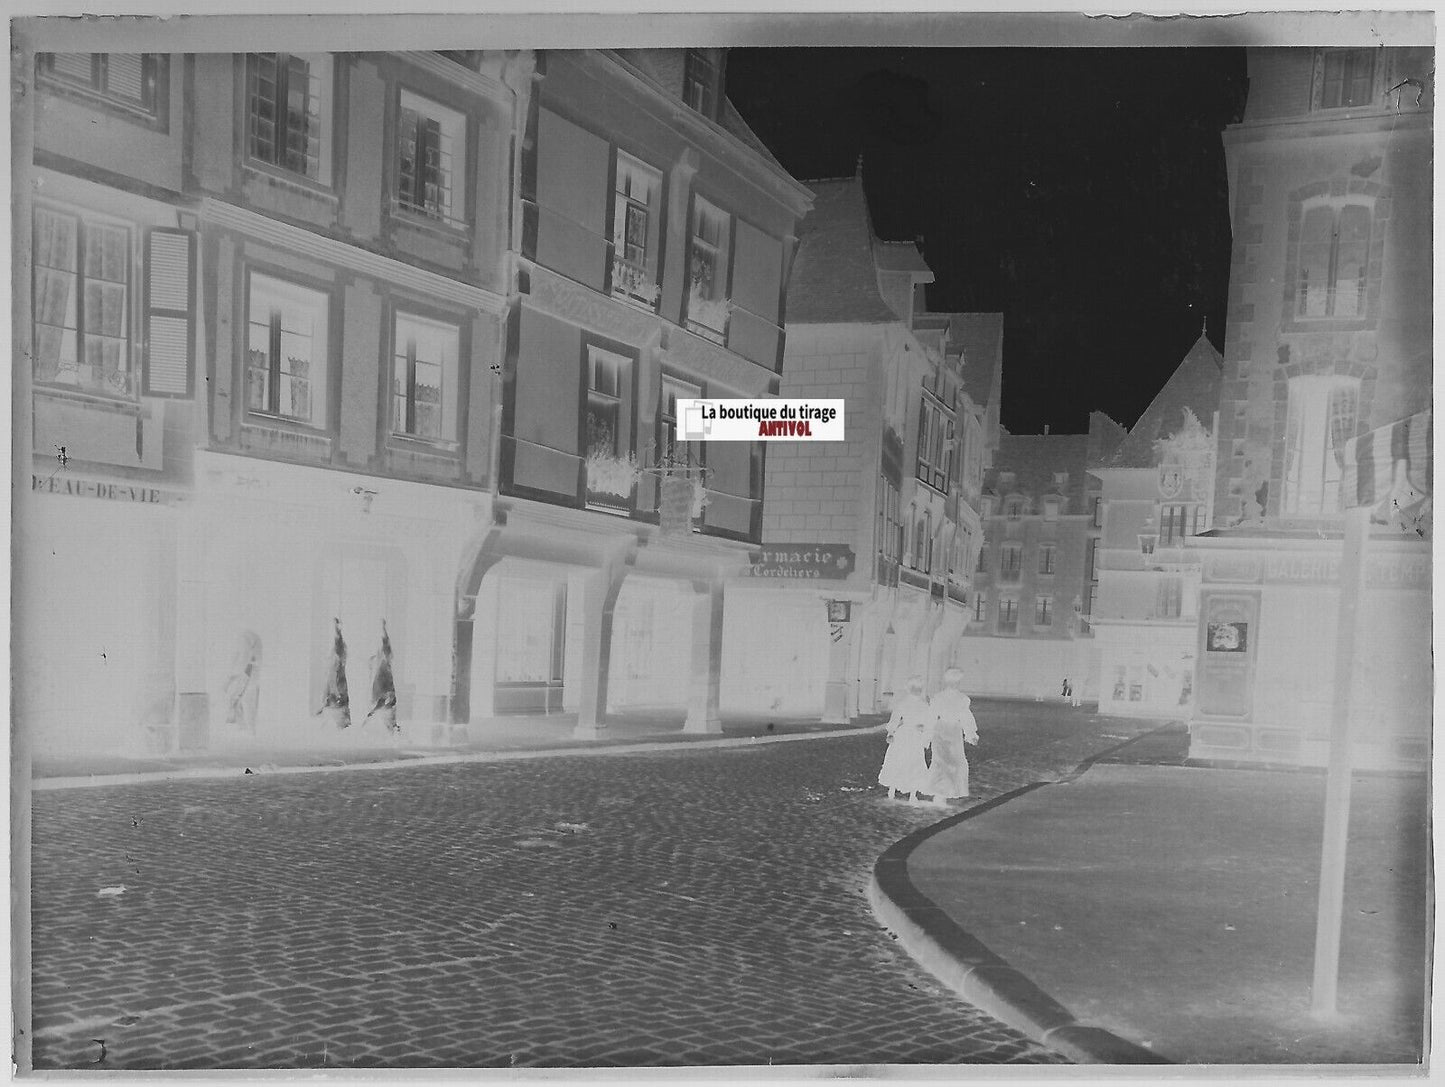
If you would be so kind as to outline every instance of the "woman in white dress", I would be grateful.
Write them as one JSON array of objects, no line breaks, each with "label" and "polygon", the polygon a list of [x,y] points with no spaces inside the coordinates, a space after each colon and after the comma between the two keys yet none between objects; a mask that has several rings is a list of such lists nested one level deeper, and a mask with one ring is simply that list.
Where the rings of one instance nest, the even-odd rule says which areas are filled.
[{"label": "woman in white dress", "polygon": [[962,690],[964,675],[958,668],[948,668],[943,675],[944,688],[935,694],[930,704],[936,719],[932,740],[932,757],[930,791],[936,804],[942,806],[949,799],[969,796],[969,765],[967,759],[966,744],[978,744],[979,736],[976,721],[971,711],[971,700]]},{"label": "woman in white dress", "polygon": [[879,772],[879,783],[887,788],[890,800],[896,790],[915,803],[920,801],[919,792],[927,789],[929,772],[924,753],[932,737],[934,716],[924,692],[925,686],[923,678],[916,675],[908,681],[906,695],[897,702],[887,726],[888,749]]}]

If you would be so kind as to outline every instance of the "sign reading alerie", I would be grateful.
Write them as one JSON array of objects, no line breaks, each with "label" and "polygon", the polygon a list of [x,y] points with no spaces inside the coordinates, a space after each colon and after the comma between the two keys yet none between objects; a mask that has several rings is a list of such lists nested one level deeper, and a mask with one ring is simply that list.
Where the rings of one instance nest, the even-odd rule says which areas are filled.
[{"label": "sign reading alerie", "polygon": [[762,550],[751,552],[749,574],[754,577],[770,577],[816,579],[845,579],[853,572],[856,558],[851,547],[839,544],[765,544]]}]

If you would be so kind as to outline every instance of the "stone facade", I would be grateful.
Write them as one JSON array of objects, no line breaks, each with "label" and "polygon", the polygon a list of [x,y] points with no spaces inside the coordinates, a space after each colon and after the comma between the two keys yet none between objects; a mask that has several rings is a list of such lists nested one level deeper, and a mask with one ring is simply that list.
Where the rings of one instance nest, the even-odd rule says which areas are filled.
[{"label": "stone facade", "polygon": [[[1432,387],[1431,123],[1433,102],[1432,57],[1428,48],[1308,49],[1249,49],[1250,95],[1243,122],[1225,131],[1234,231],[1228,323],[1220,398],[1213,531],[1189,542],[1202,572],[1196,641],[1199,671],[1192,727],[1194,755],[1248,761],[1321,762],[1327,757],[1334,645],[1330,617],[1340,607],[1339,568],[1344,505],[1339,482],[1348,441],[1429,407]],[[1366,546],[1387,569],[1362,589],[1354,709],[1357,765],[1419,764],[1429,728],[1429,573],[1411,554],[1429,545],[1377,524]],[[1360,675],[1374,676],[1374,687],[1360,687]]]}]

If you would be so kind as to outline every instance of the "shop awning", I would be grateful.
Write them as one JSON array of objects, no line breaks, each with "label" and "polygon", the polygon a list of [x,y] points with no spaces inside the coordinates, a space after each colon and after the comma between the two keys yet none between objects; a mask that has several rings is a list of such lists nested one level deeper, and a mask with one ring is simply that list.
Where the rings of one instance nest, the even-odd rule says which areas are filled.
[{"label": "shop awning", "polygon": [[1387,498],[1396,485],[1395,465],[1405,462],[1405,481],[1416,492],[1417,500],[1432,495],[1432,462],[1433,428],[1432,412],[1428,410],[1350,440],[1346,443],[1341,484],[1341,504],[1346,507],[1374,506]]}]

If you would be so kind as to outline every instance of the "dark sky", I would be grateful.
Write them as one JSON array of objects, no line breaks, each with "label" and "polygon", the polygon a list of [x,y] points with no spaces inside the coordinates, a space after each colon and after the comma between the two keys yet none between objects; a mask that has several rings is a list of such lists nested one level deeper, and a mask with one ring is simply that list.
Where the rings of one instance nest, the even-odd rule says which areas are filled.
[{"label": "dark sky", "polygon": [[851,176],[859,153],[875,229],[885,239],[923,238],[925,255],[937,278],[927,296],[934,311],[1002,311],[1005,315],[1003,422],[1013,433],[1083,432],[1092,408],[1131,426],[1208,322],[1211,342],[1222,347],[1230,245],[1227,185],[1220,133],[1242,110],[1246,85],[1243,50],[1219,48],[1127,49],[732,49],[728,56],[727,93],[749,125],[798,179]]}]

